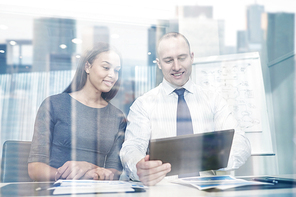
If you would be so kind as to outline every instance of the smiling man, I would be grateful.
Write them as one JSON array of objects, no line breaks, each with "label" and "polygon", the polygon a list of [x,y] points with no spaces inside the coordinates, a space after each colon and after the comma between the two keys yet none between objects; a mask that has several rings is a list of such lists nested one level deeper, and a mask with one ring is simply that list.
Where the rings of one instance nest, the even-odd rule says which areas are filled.
[{"label": "smiling man", "polygon": [[[190,78],[194,56],[193,52],[190,51],[190,46],[188,41],[182,34],[176,33],[167,33],[159,41],[157,50],[158,58],[156,59],[158,67],[162,70],[163,76],[163,81],[160,85],[141,96],[132,104],[128,117],[128,125],[126,131],[125,141],[121,150],[120,155],[126,175],[133,180],[139,180],[146,185],[154,185],[161,181],[171,169],[171,164],[158,161],[149,160],[149,155],[146,155],[150,138],[154,139],[170,137],[187,134],[208,132],[212,131],[230,129],[235,129],[235,133],[227,169],[237,169],[247,160],[251,153],[250,144],[243,131],[240,131],[237,123],[228,107],[226,102],[218,93],[203,89],[194,84]],[[183,115],[185,111],[188,115]]]},{"label": "smiling man", "polygon": [[189,45],[183,36],[176,34],[167,34],[167,36],[162,38],[159,43],[158,50],[158,54],[157,63],[160,70],[161,68],[165,80],[176,87],[181,87],[188,81],[191,74],[194,55],[190,50]]}]

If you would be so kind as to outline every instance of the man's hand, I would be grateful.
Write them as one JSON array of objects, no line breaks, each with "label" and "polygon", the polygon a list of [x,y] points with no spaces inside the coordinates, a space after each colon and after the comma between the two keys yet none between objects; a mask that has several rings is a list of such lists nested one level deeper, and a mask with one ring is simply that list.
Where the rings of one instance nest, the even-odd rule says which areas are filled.
[{"label": "man's hand", "polygon": [[140,180],[144,185],[148,185],[151,186],[156,184],[162,180],[166,175],[167,173],[171,171],[171,165],[168,163],[162,164],[162,161],[158,160],[153,161],[149,161],[149,155],[146,155],[145,158],[144,158],[138,162],[136,166],[137,170],[137,175],[138,175]]},{"label": "man's hand", "polygon": [[59,168],[58,169],[55,176],[55,180],[62,179],[79,179],[84,176],[86,172],[97,167],[93,164],[83,161],[67,161],[64,165]]},{"label": "man's hand", "polygon": [[114,176],[114,174],[111,170],[99,167],[97,167],[97,168],[90,170],[87,172],[86,173],[83,177],[83,179],[87,179],[102,180],[113,180]]}]

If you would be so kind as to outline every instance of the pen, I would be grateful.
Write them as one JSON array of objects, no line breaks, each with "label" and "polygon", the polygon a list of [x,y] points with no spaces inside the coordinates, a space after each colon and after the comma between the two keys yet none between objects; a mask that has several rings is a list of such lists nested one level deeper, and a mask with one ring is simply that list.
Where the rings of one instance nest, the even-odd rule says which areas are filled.
[{"label": "pen", "polygon": [[262,178],[253,178],[254,181],[264,182],[268,183],[277,184],[278,182],[278,181],[274,179]]},{"label": "pen", "polygon": [[56,182],[52,185],[55,187],[61,186],[61,182]]},{"label": "pen", "polygon": [[43,190],[41,189],[43,188],[39,187],[34,190],[38,191]]},{"label": "pen", "polygon": [[51,189],[48,187],[38,187],[34,190],[36,191],[49,190]]}]

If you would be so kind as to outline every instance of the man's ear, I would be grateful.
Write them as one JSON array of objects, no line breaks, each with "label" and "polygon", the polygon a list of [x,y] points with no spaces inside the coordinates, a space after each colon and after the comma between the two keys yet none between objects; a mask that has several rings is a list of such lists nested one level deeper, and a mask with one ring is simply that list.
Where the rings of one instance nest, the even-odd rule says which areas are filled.
[{"label": "man's ear", "polygon": [[191,65],[194,61],[194,53],[192,51],[190,57],[191,55]]},{"label": "man's ear", "polygon": [[89,74],[89,70],[91,66],[89,62],[88,61],[85,63],[85,67],[84,65],[85,69],[84,67],[86,73]]},{"label": "man's ear", "polygon": [[160,62],[158,58],[156,58],[156,62],[158,66],[158,67],[161,71],[161,67]]}]

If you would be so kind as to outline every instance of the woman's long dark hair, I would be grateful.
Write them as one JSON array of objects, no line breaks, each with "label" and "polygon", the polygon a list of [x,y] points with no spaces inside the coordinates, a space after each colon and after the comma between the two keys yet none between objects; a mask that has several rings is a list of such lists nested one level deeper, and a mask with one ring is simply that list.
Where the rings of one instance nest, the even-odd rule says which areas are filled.
[{"label": "woman's long dark hair", "polygon": [[[68,87],[63,91],[65,93],[69,93],[81,90],[84,86],[86,82],[87,77],[87,73],[85,71],[85,65],[88,61],[91,65],[92,64],[99,54],[103,53],[104,52],[113,51],[119,55],[120,58],[120,55],[116,49],[112,47],[107,43],[101,43],[101,42],[96,44],[94,48],[90,51],[86,52],[85,56],[82,58],[76,70],[76,72],[72,81]],[[121,68],[118,74],[118,79],[117,81],[109,92],[102,92],[101,97],[108,102],[109,101],[114,98],[118,91],[120,86],[121,72]]]}]

